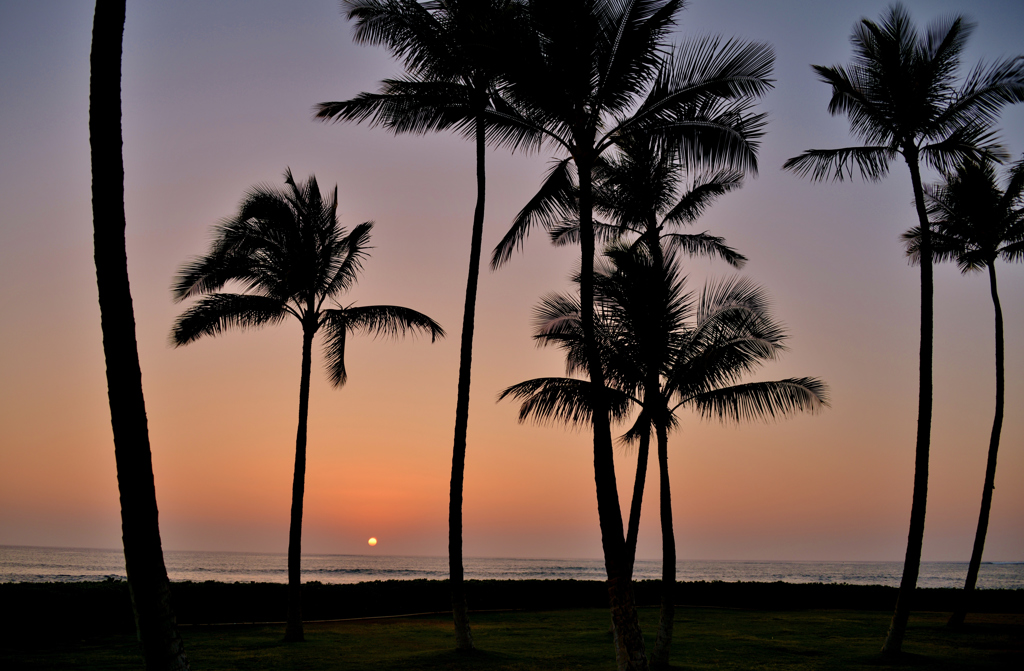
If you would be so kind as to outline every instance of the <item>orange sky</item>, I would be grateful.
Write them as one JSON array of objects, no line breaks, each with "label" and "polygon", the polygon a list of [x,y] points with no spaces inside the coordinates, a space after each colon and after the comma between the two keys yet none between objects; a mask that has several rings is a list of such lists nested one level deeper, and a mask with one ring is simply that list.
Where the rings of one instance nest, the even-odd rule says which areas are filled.
[{"label": "orange sky", "polygon": [[[458,343],[474,191],[472,145],[448,136],[398,139],[361,126],[325,126],[309,120],[314,102],[351,97],[400,71],[382,49],[354,46],[334,0],[290,6],[275,2],[239,3],[130,2],[126,29],[123,90],[129,258],[164,544],[169,549],[285,552],[296,417],[300,336],[297,324],[219,337],[174,350],[166,343],[170,325],[183,307],[170,302],[169,281],[182,262],[206,249],[210,225],[233,212],[246,188],[260,181],[279,185],[286,165],[301,179],[313,171],[325,188],[338,183],[341,219],[348,226],[375,219],[372,259],[348,302],[405,304],[438,319],[451,335],[444,342],[351,341],[348,386],[337,391],[314,369],[303,548],[310,553],[444,554]],[[898,163],[882,184],[815,185],[780,171],[781,162],[807,148],[851,145],[845,120],[827,117],[828,87],[815,81],[808,63],[847,63],[849,29],[860,16],[877,17],[886,3],[771,3],[694,1],[683,15],[682,34],[717,32],[775,45],[777,87],[762,103],[771,116],[758,178],[717,204],[699,224],[752,258],[744,272],[771,291],[777,317],[789,326],[791,352],[759,377],[818,376],[831,385],[832,410],[773,425],[724,427],[685,416],[670,445],[678,552],[680,559],[902,559],[909,520],[916,397],[918,271],[903,260],[897,236],[914,222],[907,170]],[[91,5],[69,2],[0,6],[0,200],[3,204],[0,255],[0,544],[119,547],[119,515],[92,263],[87,110]],[[589,437],[557,428],[518,425],[513,404],[493,402],[499,389],[531,377],[562,373],[559,353],[533,347],[530,310],[543,293],[564,289],[578,252],[553,249],[538,235],[507,269],[482,276],[466,477],[464,550],[468,556],[599,557],[600,551]],[[936,277],[935,416],[925,560],[968,559],[980,498],[993,397],[992,312],[986,280],[941,267]],[[1024,266],[998,268],[1006,322],[1007,409],[986,560],[1024,560],[1024,383]],[[490,249],[538,185],[550,155],[517,156],[490,151],[485,249]],[[965,62],[1019,52],[1023,10],[1014,2],[921,2],[907,3],[919,26],[943,11],[964,10],[979,22]],[[651,469],[639,556],[659,557],[656,473]],[[1003,113],[1004,140],[1017,157],[1024,151],[1024,108]],[[691,287],[729,273],[723,265],[698,260],[687,264]],[[626,502],[636,456],[622,451],[616,458],[621,491]]]}]

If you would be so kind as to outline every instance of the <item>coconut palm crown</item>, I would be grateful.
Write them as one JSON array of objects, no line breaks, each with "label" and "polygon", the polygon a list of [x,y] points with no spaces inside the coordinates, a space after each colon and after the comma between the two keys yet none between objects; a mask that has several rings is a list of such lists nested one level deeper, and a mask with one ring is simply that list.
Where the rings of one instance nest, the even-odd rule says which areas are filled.
[{"label": "coconut palm crown", "polygon": [[[362,223],[347,233],[337,220],[337,189],[325,200],[313,175],[301,186],[288,170],[285,174],[286,190],[257,185],[244,197],[237,215],[215,226],[215,237],[207,254],[184,264],[171,289],[176,300],[199,299],[179,317],[172,328],[171,341],[176,346],[186,345],[202,337],[218,335],[231,328],[249,329],[279,323],[291,316],[299,320],[303,333],[298,425],[288,555],[288,617],[285,640],[303,640],[300,594],[301,533],[312,344],[315,335],[323,329],[325,362],[330,382],[338,388],[346,383],[345,346],[349,334],[397,336],[419,331],[430,335],[432,341],[444,336],[444,330],[429,317],[408,308],[388,305],[342,306],[336,301],[354,285],[367,255],[371,222]],[[237,293],[222,291],[228,284],[240,287]]]},{"label": "coconut palm crown", "polygon": [[[613,151],[596,158],[593,170],[593,201],[596,218],[593,223],[595,240],[604,243],[633,238],[635,244],[643,244],[659,259],[663,249],[676,250],[689,255],[718,258],[736,268],[743,268],[747,258],[727,245],[724,239],[704,231],[699,233],[684,233],[679,230],[696,222],[720,196],[742,187],[743,173],[726,168],[686,170],[678,154],[656,137],[619,136]],[[494,249],[492,258],[495,262],[510,256],[515,245],[528,234],[528,227],[540,226],[546,229],[554,245],[579,244],[578,184],[574,171],[567,169],[563,178],[547,183],[516,216],[509,231]]]},{"label": "coconut palm crown", "polygon": [[[699,297],[685,289],[685,280],[678,274],[675,253],[669,252],[661,263],[644,247],[614,246],[605,252],[610,264],[599,270],[595,278],[596,329],[607,376],[610,413],[615,420],[626,420],[631,410],[640,410],[623,439],[645,443],[653,426],[658,446],[663,563],[661,616],[651,664],[656,667],[668,667],[673,628],[676,555],[668,465],[668,434],[679,423],[678,410],[689,407],[703,417],[736,423],[755,419],[770,420],[805,411],[815,412],[828,404],[826,385],[813,377],[761,382],[743,382],[746,376],[784,351],[785,330],[770,316],[765,292],[749,280],[737,279],[708,285]],[[520,399],[520,421],[560,421],[572,424],[590,423],[593,410],[588,381],[572,378],[539,378],[508,387],[499,397]],[[571,296],[557,295],[546,298],[538,309],[536,338],[543,344],[554,344],[565,350],[569,375],[587,372],[578,301]]]}]

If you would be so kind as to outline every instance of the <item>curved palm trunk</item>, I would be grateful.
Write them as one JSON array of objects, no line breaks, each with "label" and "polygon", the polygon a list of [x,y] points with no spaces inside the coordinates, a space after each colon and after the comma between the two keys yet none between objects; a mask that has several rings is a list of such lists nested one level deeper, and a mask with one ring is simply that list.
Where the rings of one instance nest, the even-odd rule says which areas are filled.
[{"label": "curved palm trunk", "polygon": [[120,85],[122,44],[125,15],[125,0],[98,0],[95,11],[91,58],[89,115],[94,225],[94,249],[106,374],[120,499],[126,570],[136,628],[147,670],[179,670],[189,667],[170,601],[169,585],[162,553],[150,446],[126,259]]},{"label": "curved palm trunk", "polygon": [[980,515],[971,558],[964,588],[957,606],[948,623],[955,627],[963,624],[969,605],[970,598],[976,585],[986,538],[994,487],[994,480],[1004,409],[1005,386],[1004,363],[1003,318],[997,288],[994,260],[988,264],[991,292],[995,315],[996,401],[995,414],[990,438]]},{"label": "curved palm trunk", "polygon": [[482,235],[485,206],[485,120],[478,113],[476,121],[477,199],[474,213],[469,270],[467,283],[460,351],[460,358],[450,492],[449,523],[449,549],[450,583],[457,650],[470,650],[474,648],[468,616],[468,610],[465,593],[463,559],[463,492],[469,409],[473,338],[475,323],[475,312],[482,245]]},{"label": "curved palm trunk", "polygon": [[582,328],[590,378],[594,395],[592,416],[595,482],[602,541],[616,650],[616,661],[619,669],[648,669],[643,638],[637,617],[631,580],[630,564],[627,555],[614,469],[613,449],[607,398],[604,392],[604,375],[595,339],[594,320],[594,263],[595,245],[592,212],[592,156],[578,153],[575,158],[579,177],[580,236],[581,242],[581,276],[580,287]]},{"label": "curved palm trunk", "polygon": [[627,528],[626,543],[627,558],[630,580],[632,577],[636,552],[641,511],[649,459],[650,434],[648,429],[641,435],[638,450],[638,460],[631,502],[629,519]]},{"label": "curved palm trunk", "polygon": [[674,622],[674,594],[676,578],[676,555],[669,476],[667,461],[667,428],[659,424],[657,431],[660,484],[660,507],[663,553],[663,570],[660,618],[655,647],[651,661],[652,668],[668,668],[670,653]]},{"label": "curved palm trunk", "polygon": [[931,232],[925,208],[917,154],[908,152],[906,156],[911,175],[921,233],[920,255],[921,265],[921,332],[919,374],[919,404],[915,458],[915,469],[911,516],[904,567],[895,610],[882,650],[885,656],[900,655],[911,608],[911,604],[919,573],[924,532],[927,495],[932,405],[933,295],[933,270]]},{"label": "curved palm trunk", "polygon": [[307,426],[311,371],[311,348],[316,326],[310,327],[304,320],[299,403],[299,411],[293,481],[288,552],[288,577],[287,620],[284,640],[289,642],[304,641],[304,634],[301,607],[301,544],[304,486],[304,478],[306,467]]}]

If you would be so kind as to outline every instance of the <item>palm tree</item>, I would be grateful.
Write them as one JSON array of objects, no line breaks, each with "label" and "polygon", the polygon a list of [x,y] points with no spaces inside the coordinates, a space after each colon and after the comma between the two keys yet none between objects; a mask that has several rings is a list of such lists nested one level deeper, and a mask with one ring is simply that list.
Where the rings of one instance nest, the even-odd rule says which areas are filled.
[{"label": "palm tree", "polygon": [[[621,134],[644,133],[670,141],[693,160],[724,161],[752,171],[756,166],[756,147],[764,117],[747,113],[751,100],[767,91],[773,58],[768,46],[709,40],[691,41],[666,58],[666,40],[683,0],[637,0],[626,4],[609,0],[535,0],[530,3],[531,38],[509,64],[503,94],[546,140],[568,154],[549,175],[541,191],[565,179],[572,162],[579,180],[578,206],[581,250],[581,320],[595,410],[593,414],[595,486],[619,668],[646,668],[647,660],[633,602],[628,558],[615,482],[612,443],[603,372],[594,335],[593,268],[595,247],[593,213],[593,169],[596,161]],[[524,240],[530,225],[523,225],[508,252]],[[492,258],[492,267],[507,261],[508,256]]]},{"label": "palm tree", "polygon": [[[429,334],[432,342],[445,334],[442,328],[429,317],[408,308],[386,305],[341,307],[337,299],[355,284],[368,250],[371,221],[359,225],[347,233],[337,220],[337,188],[329,199],[323,199],[314,175],[300,187],[287,169],[285,176],[286,191],[266,186],[253,187],[243,200],[236,216],[215,226],[215,238],[207,254],[184,264],[172,287],[175,300],[200,299],[177,319],[170,337],[175,346],[186,345],[203,336],[215,336],[232,327],[244,329],[279,323],[291,315],[300,321],[303,331],[298,423],[288,551],[288,613],[285,641],[301,641],[304,637],[301,613],[300,586],[301,533],[312,344],[317,331],[324,330],[326,366],[331,383],[338,388],[346,383],[345,344],[350,333],[397,336],[416,330]],[[242,293],[227,293],[222,290],[229,282],[241,284]]]},{"label": "palm tree", "polygon": [[[618,139],[615,153],[600,156],[594,166],[594,210],[606,221],[594,220],[595,240],[609,242],[633,238],[632,246],[642,245],[651,254],[653,264],[663,267],[664,247],[694,256],[701,255],[720,258],[736,268],[742,268],[747,259],[725,243],[724,239],[705,232],[693,234],[680,232],[676,229],[692,224],[718,197],[742,186],[742,175],[732,170],[700,171],[687,179],[688,186],[680,193],[686,174],[677,154],[650,137],[623,136]],[[515,233],[524,221],[531,220],[548,229],[552,240],[557,246],[579,242],[578,187],[571,174],[570,179],[560,184],[560,190],[542,190],[517,217],[509,233],[495,251],[496,258],[511,252],[506,246],[514,246]],[[638,460],[626,534],[627,562],[631,570],[635,555],[649,452],[649,431],[636,431],[639,435]],[[646,351],[655,361],[645,367],[649,374],[657,375],[659,353],[652,347]],[[647,384],[653,389],[654,380]]]},{"label": "palm tree", "polygon": [[922,163],[942,171],[961,159],[998,158],[1005,156],[990,128],[1005,104],[1024,101],[1024,59],[1008,59],[976,67],[961,83],[957,81],[961,53],[974,26],[958,15],[933,23],[924,36],[920,35],[903,6],[896,4],[887,9],[880,24],[863,18],[852,33],[854,60],[850,66],[812,66],[822,81],[832,86],[829,113],[848,115],[852,133],[863,139],[865,145],[836,149],[812,149],[786,161],[783,168],[816,180],[843,180],[851,177],[855,168],[867,180],[876,181],[887,175],[890,161],[901,155],[909,168],[916,209],[921,230],[921,332],[918,411],[913,498],[904,569],[895,611],[882,652],[895,657],[901,650],[919,570],[925,518],[932,409],[933,255],[920,169]]},{"label": "palm tree", "polygon": [[97,0],[94,18],[90,71],[90,100],[89,119],[92,181],[94,249],[103,344],[120,502],[127,578],[135,623],[147,670],[187,670],[189,665],[170,602],[169,584],[162,553],[151,453],[126,258],[124,192],[120,94],[122,47],[126,7],[124,0]]},{"label": "palm tree", "polygon": [[[980,515],[968,571],[962,596],[949,621],[950,626],[962,626],[977,580],[984,547],[992,501],[997,457],[1004,410],[1005,391],[1003,319],[997,287],[995,261],[1000,258],[1007,262],[1020,261],[1024,256],[1024,159],[1012,165],[1005,189],[1000,190],[993,164],[988,161],[963,163],[937,187],[924,189],[932,228],[933,258],[938,261],[955,261],[964,274],[987,269],[995,316],[995,345],[996,379],[995,413],[990,438]],[[903,235],[913,262],[920,262],[920,228],[915,228]]]},{"label": "palm tree", "polygon": [[[634,236],[633,247],[641,245],[650,255],[655,268],[664,269],[664,247],[694,256],[701,255],[721,258],[735,268],[742,268],[747,259],[727,245],[723,239],[704,232],[693,234],[674,230],[693,223],[716,198],[741,186],[743,177],[737,172],[725,170],[709,173],[698,172],[681,195],[679,191],[685,172],[676,152],[668,151],[652,138],[628,136],[619,137],[614,154],[600,158],[595,166],[594,202],[596,211],[611,223],[595,222],[595,237],[599,240],[622,240],[624,236]],[[636,552],[649,452],[650,431],[640,429],[639,433],[638,460],[626,534],[627,560],[631,575]],[[658,390],[659,363],[665,354],[665,343],[656,338],[640,353],[648,358],[643,367],[648,377],[644,389]],[[559,245],[579,240],[578,218],[550,229],[552,241]],[[659,295],[664,283],[660,282],[651,287]],[[657,648],[653,660],[658,659]]]},{"label": "palm tree", "polygon": [[396,133],[422,133],[453,128],[475,139],[477,194],[472,227],[469,269],[465,296],[456,407],[449,513],[449,553],[450,579],[457,650],[473,649],[464,585],[462,511],[470,393],[473,338],[485,208],[485,148],[487,139],[514,147],[529,143],[531,132],[515,122],[515,113],[498,113],[501,103],[496,93],[501,55],[512,53],[521,2],[517,0],[453,0],[421,3],[414,0],[346,0],[349,18],[356,20],[355,41],[388,47],[394,56],[403,61],[410,75],[405,78],[385,80],[377,94],[364,93],[348,101],[318,103],[315,116],[321,120],[352,121],[383,125]]},{"label": "palm tree", "polygon": [[[677,229],[691,225],[721,196],[742,186],[743,174],[729,169],[688,171],[681,161],[679,155],[657,137],[624,135],[616,139],[614,153],[598,157],[593,168],[593,192],[594,210],[601,219],[594,219],[595,241],[607,243],[630,237],[636,245],[645,245],[659,265],[664,249],[681,251],[690,255],[719,258],[738,270],[745,265],[747,258],[727,245],[723,238],[711,235],[706,231],[699,233],[682,233]],[[547,229],[554,245],[579,244],[578,186],[571,172],[565,178],[540,191],[516,217],[510,230],[494,250],[494,259],[508,258],[528,227],[539,225]]]},{"label": "palm tree", "polygon": [[[678,424],[677,411],[684,407],[696,410],[702,417],[737,422],[753,419],[772,419],[804,410],[815,411],[828,404],[826,386],[814,378],[793,378],[771,382],[740,383],[741,378],[784,350],[785,331],[769,315],[765,292],[747,280],[733,280],[707,286],[698,299],[687,290],[677,270],[676,255],[671,252],[660,263],[646,248],[613,247],[606,253],[613,266],[596,274],[595,283],[601,355],[606,366],[615,417],[622,417],[631,405],[640,409],[640,415],[625,439],[640,440],[653,424],[658,446],[663,564],[661,617],[651,666],[668,667],[673,628],[676,557],[668,465],[668,433]],[[583,380],[548,378],[524,382],[506,389],[501,396],[521,399],[520,419],[579,421],[591,415]],[[566,350],[569,373],[585,371],[578,304],[569,297],[560,296],[545,300],[538,312],[537,338],[544,344],[556,344]]]}]

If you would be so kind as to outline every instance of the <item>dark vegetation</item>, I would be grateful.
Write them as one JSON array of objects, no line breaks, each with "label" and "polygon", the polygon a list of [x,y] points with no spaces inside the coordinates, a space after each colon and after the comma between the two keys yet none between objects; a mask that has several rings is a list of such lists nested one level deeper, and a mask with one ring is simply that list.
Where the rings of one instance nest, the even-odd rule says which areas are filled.
[{"label": "dark vegetation", "polygon": [[[182,634],[196,668],[250,670],[379,669],[593,669],[610,670],[614,663],[607,652],[611,639],[607,607],[519,612],[474,612],[474,637],[478,650],[467,653],[451,649],[451,614],[306,623],[307,641],[299,646],[280,641],[280,625],[182,626]],[[746,609],[680,606],[675,615],[674,669],[878,669],[881,661],[877,643],[878,631],[885,625],[895,588],[885,592],[883,610]],[[965,670],[1014,668],[1024,652],[1024,615],[1018,614],[972,615],[963,629],[951,631],[944,625],[947,613],[917,612],[910,621],[907,651],[898,663],[884,665],[886,669],[930,669]],[[138,645],[132,633],[50,641],[44,646],[23,639],[0,642],[0,669],[138,669]],[[659,615],[657,607],[638,607],[638,615],[650,648]],[[435,582],[437,602],[450,603],[446,585]],[[603,599],[608,597],[600,582],[580,586]],[[845,586],[765,585],[769,588],[830,587],[846,593]],[[471,591],[481,585],[466,582],[471,598],[483,597]],[[750,584],[735,586],[736,594],[746,593]],[[267,585],[280,588],[280,604],[284,607],[284,585]],[[329,586],[340,591],[358,586]]]},{"label": "dark vegetation", "polygon": [[[114,634],[133,634],[134,626],[126,581],[78,583],[0,583],[0,640],[5,648],[17,641],[26,643],[36,638],[74,640]],[[674,603],[682,607],[709,607],[772,611],[793,611],[809,609],[837,609],[863,611],[884,611],[892,607],[898,588],[869,585],[700,581],[676,584]],[[306,583],[301,586],[304,620],[308,621],[450,612],[450,593],[447,581],[420,580],[402,581],[393,580],[345,584]],[[287,610],[287,585],[272,583],[223,583],[171,582],[172,600],[179,625],[284,622]],[[542,611],[562,609],[607,608],[607,587],[603,581],[556,580],[488,581],[470,580],[466,582],[467,595],[479,611],[498,610]],[[1024,590],[981,590],[974,593],[973,612],[1024,614]],[[923,611],[953,611],[959,589],[918,589],[917,606]],[[638,607],[658,606],[661,596],[660,581],[646,580],[633,583]]]}]

